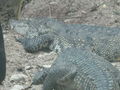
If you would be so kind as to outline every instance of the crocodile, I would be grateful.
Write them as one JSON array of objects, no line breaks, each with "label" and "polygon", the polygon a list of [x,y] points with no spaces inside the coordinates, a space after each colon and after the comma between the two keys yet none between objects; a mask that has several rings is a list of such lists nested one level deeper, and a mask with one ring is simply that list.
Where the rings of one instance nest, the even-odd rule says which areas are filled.
[{"label": "crocodile", "polygon": [[[103,57],[107,60],[112,62],[115,61],[120,61],[120,28],[118,27],[110,27],[90,25],[76,24],[65,24],[64,22],[56,20],[57,19],[43,18],[30,18],[32,19],[16,20],[11,20],[10,23],[11,27],[19,34],[22,35],[16,39],[16,40],[20,42],[26,50],[27,51],[33,52],[41,50],[41,48],[45,47],[50,49],[50,50],[54,50],[58,52],[60,52],[65,49],[63,48],[74,47],[78,47],[85,46],[83,47],[88,48],[92,51]],[[47,35],[47,33],[49,37],[50,38],[46,37],[51,40],[51,36],[53,38],[53,42],[49,43],[47,43],[45,44],[46,41],[45,39],[45,41],[43,44],[36,41],[41,41],[35,38],[37,38],[41,37],[40,39],[45,36],[42,35]],[[39,47],[39,49],[36,49],[36,47]],[[28,44],[30,43],[31,45]],[[41,47],[42,45],[43,47]],[[34,43],[35,42],[37,43]]]},{"label": "crocodile", "polygon": [[0,82],[1,84],[4,79],[5,79],[6,71],[6,58],[5,54],[4,43],[3,37],[2,28],[0,24]]},{"label": "crocodile", "polygon": [[43,90],[81,90],[120,90],[120,73],[118,69],[117,69],[109,62],[102,57],[90,51],[83,48],[68,48],[64,50],[63,51],[63,52],[59,54],[58,58],[54,61],[51,67],[47,69],[43,69],[43,71],[37,72],[34,77],[33,80],[32,84],[37,85],[39,84],[43,84]]}]

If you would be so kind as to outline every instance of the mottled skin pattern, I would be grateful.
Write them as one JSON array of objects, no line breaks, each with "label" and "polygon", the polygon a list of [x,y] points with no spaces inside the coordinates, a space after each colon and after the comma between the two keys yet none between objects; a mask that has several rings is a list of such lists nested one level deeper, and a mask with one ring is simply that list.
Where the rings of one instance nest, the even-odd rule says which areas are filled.
[{"label": "mottled skin pattern", "polygon": [[35,73],[33,77],[34,77],[32,81],[32,85],[36,85],[43,84],[43,83],[45,80],[45,79],[47,76],[49,72],[50,68],[45,68]]},{"label": "mottled skin pattern", "polygon": [[[34,46],[37,45],[43,46],[45,44],[43,40],[42,42],[44,43],[35,44],[34,42],[40,41],[38,40],[36,41],[34,37],[43,37],[44,34],[50,36],[50,38],[53,37],[53,42],[45,46],[47,48],[49,48],[53,50],[57,50],[59,52],[63,50],[65,49],[63,48],[74,47],[78,47],[85,46],[83,47],[88,48],[92,51],[96,53],[100,56],[101,56],[110,61],[120,61],[120,28],[115,27],[113,28],[100,26],[96,26],[77,24],[66,24],[62,22],[58,22],[57,20],[51,19],[31,19],[27,20],[23,20],[15,21],[15,20],[10,22],[11,26],[15,28],[13,29],[20,34],[24,36],[24,38],[31,38],[31,40],[23,40],[28,43],[32,43],[33,41],[33,47],[38,47],[40,46]],[[25,49],[30,49],[28,44],[28,48],[27,48],[27,44],[24,44],[21,40],[21,42],[25,48]],[[39,48],[36,52],[40,50]],[[34,50],[33,50],[34,52],[36,51]],[[40,48],[42,48],[41,46]]]},{"label": "mottled skin pattern", "polygon": [[[48,48],[49,49],[48,47],[50,47],[51,43],[53,43],[53,37],[52,36],[47,34],[47,35],[45,34],[44,35],[38,36],[37,37],[29,38],[26,37],[26,38],[20,38],[20,39],[18,39],[16,38],[17,41],[21,42],[23,44],[24,48],[27,52],[30,52],[30,53],[35,53],[35,52]],[[33,43],[35,43],[33,44]],[[35,45],[33,46],[33,45]]]},{"label": "mottled skin pattern", "polygon": [[51,67],[50,70],[46,69],[36,74],[33,80],[33,84],[42,84],[43,82],[43,90],[80,90],[120,90],[120,73],[116,68],[112,66],[110,62],[107,61],[103,58],[88,50],[87,50],[80,48],[66,48],[68,49],[64,50],[63,51],[54,62]]},{"label": "mottled skin pattern", "polygon": [[6,59],[5,54],[4,43],[2,29],[0,24],[0,83],[5,79],[6,69]]}]

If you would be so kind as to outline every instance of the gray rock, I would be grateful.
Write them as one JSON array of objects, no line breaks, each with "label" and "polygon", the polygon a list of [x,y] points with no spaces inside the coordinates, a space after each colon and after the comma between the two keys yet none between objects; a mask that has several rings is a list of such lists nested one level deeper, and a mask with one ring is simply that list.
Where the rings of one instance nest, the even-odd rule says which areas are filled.
[{"label": "gray rock", "polygon": [[25,70],[29,70],[33,68],[32,66],[25,66]]},{"label": "gray rock", "polygon": [[24,74],[20,73],[22,74],[14,74],[10,77],[10,81],[13,82],[17,82],[17,83],[21,81],[25,81],[28,77]]},{"label": "gray rock", "polygon": [[9,90],[23,90],[25,88],[21,85],[15,85]]}]

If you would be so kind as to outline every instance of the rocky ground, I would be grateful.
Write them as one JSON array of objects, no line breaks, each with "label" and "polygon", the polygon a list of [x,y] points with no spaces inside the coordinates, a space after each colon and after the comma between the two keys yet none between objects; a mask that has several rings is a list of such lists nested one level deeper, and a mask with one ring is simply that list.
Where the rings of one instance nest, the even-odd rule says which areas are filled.
[{"label": "rocky ground", "polygon": [[[40,17],[45,17],[56,18],[63,21],[67,23],[77,23],[97,25],[110,26],[119,26],[120,24],[120,0],[75,0],[32,0],[31,2],[24,7],[21,16],[21,18]],[[54,52],[48,52],[50,53],[42,52],[42,51],[38,53],[34,54],[26,53],[20,43],[16,42],[14,37],[15,35],[15,33],[10,30],[6,33],[4,33],[5,47],[6,51],[7,63],[7,72],[5,82],[4,80],[3,85],[0,86],[0,90],[24,90],[26,89],[23,88],[29,86],[31,82],[31,78],[33,77],[34,72],[42,68],[40,67],[43,66],[47,67],[52,64],[56,55]],[[26,90],[41,90],[42,86],[38,85],[39,86],[32,86],[31,88],[27,89]],[[111,63],[113,64],[113,65],[119,69],[120,69],[120,62]]]},{"label": "rocky ground", "polygon": [[[22,45],[21,45],[15,41],[14,36],[15,35],[11,32],[10,32],[6,34],[4,34],[5,44],[6,53],[7,61],[7,71],[6,78],[4,82],[4,89],[0,89],[1,90],[14,90],[14,89],[10,89],[15,85],[16,87],[16,85],[21,85],[25,87],[29,85],[31,83],[31,79],[33,75],[33,73],[34,73],[42,67],[40,66],[49,66],[52,62],[53,61],[56,54],[52,52],[49,53],[41,52],[34,54],[26,53],[23,48]],[[38,89],[29,89],[32,90],[40,90]],[[22,90],[20,89],[15,89],[16,90]],[[17,88],[20,87],[18,86],[17,86]]]}]

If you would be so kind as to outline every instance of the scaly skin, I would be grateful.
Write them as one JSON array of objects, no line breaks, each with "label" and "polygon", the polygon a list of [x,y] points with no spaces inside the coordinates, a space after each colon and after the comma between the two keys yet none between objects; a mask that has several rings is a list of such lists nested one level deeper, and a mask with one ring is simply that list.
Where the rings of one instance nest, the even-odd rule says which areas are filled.
[{"label": "scaly skin", "polygon": [[[33,42],[34,41],[36,41],[34,37],[44,37],[41,35],[48,34],[49,37],[53,36],[54,36],[53,41],[54,39],[53,43],[49,43],[51,44],[51,46],[46,47],[51,49],[52,46],[52,50],[57,49],[58,52],[64,50],[64,48],[73,47],[79,47],[84,46],[85,48],[89,48],[90,50],[103,57],[109,61],[120,61],[120,38],[119,40],[120,34],[120,28],[114,27],[114,28],[98,26],[85,25],[77,24],[66,24],[53,19],[49,19],[45,18],[47,19],[33,19],[17,21],[11,21],[11,26],[13,26],[16,32],[20,33],[21,34],[26,38],[32,38]],[[34,46],[39,44],[37,44],[33,43],[33,47],[36,47]],[[30,41],[26,40],[27,43],[32,42],[32,41]],[[43,45],[46,43],[41,43],[43,47]],[[24,47],[27,47],[25,46],[27,45],[23,44]],[[39,43],[40,47],[41,45]],[[36,52],[38,51],[37,49]],[[22,30],[21,28],[22,26]],[[39,46],[35,46],[37,47]],[[39,50],[41,50],[40,48]],[[51,36],[50,35],[51,33]]]},{"label": "scaly skin", "polygon": [[[33,80],[33,84],[43,84],[43,90],[80,90],[120,90],[120,73],[116,68],[112,66],[110,62],[107,61],[103,58],[88,50],[86,50],[82,48],[68,48],[62,52],[54,62],[51,67],[50,70],[46,69],[36,74]],[[42,81],[39,81],[40,80]]]},{"label": "scaly skin", "polygon": [[[43,49],[50,49],[48,47],[50,46],[53,41],[53,37],[48,35],[47,33],[47,35],[43,35],[38,37],[28,38],[24,38],[18,39],[16,38],[17,41],[22,43],[24,46],[24,48],[27,52],[32,53],[36,53],[34,52],[39,51]],[[34,46],[33,47],[33,45],[34,45]]]}]

